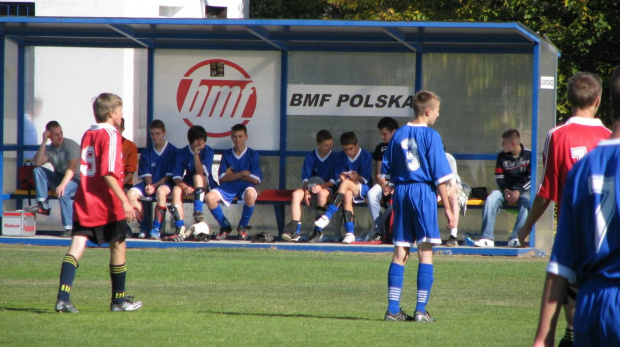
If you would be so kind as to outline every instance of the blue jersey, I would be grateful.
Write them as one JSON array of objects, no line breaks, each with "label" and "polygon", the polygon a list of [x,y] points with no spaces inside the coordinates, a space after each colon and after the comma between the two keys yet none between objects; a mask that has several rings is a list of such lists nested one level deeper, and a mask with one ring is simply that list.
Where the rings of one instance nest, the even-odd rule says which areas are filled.
[{"label": "blue jersey", "polygon": [[620,176],[619,172],[620,154],[620,139],[603,140],[596,148],[575,164],[569,173],[563,194],[562,207],[558,224],[556,237],[547,271],[582,285],[589,279],[595,278],[616,280],[620,279]]},{"label": "blue jersey", "polygon": [[[173,171],[173,179],[181,179],[189,185],[194,186],[193,177],[196,173],[194,154],[189,145],[178,151],[178,152]],[[218,185],[212,176],[211,169],[213,164],[214,152],[212,148],[207,146],[202,150],[200,152],[200,161],[206,176],[208,177],[210,187],[213,188]]]},{"label": "blue jersey", "polygon": [[426,183],[434,187],[453,178],[453,174],[445,154],[442,141],[439,133],[425,125],[416,125],[410,123],[398,129],[394,134],[384,153],[382,165],[382,175],[388,175],[391,182],[395,184],[410,183]]},{"label": "blue jersey", "polygon": [[316,149],[307,153],[303,163],[301,174],[302,182],[306,182],[312,177],[320,177],[325,182],[331,181],[335,184],[336,182],[334,178],[334,156],[331,151],[322,159]]},{"label": "blue jersey", "polygon": [[220,179],[225,175],[228,168],[234,173],[246,170],[250,170],[250,177],[259,180],[259,184],[262,179],[262,174],[260,165],[258,152],[248,147],[238,156],[235,153],[233,148],[226,150],[222,155],[219,171],[219,177]]},{"label": "blue jersey", "polygon": [[172,177],[174,165],[178,151],[176,147],[167,141],[162,150],[158,152],[153,146],[146,148],[141,154],[138,167],[138,178],[143,179],[146,177],[151,177],[153,183],[157,182],[167,176]]},{"label": "blue jersey", "polygon": [[359,150],[355,158],[351,158],[343,151],[336,154],[335,159],[334,180],[335,178],[337,184],[341,183],[339,177],[341,173],[351,171],[356,171],[359,176],[363,178],[365,184],[369,186],[372,185],[372,155],[367,151],[359,147]]}]

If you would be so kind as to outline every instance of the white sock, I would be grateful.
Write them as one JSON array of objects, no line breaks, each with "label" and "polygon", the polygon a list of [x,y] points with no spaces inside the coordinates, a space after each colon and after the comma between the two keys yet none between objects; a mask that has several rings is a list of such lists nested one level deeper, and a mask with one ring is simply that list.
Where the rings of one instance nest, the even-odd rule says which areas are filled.
[{"label": "white sock", "polygon": [[454,228],[450,229],[451,236],[455,237],[455,238],[457,237],[458,229],[459,228]]}]

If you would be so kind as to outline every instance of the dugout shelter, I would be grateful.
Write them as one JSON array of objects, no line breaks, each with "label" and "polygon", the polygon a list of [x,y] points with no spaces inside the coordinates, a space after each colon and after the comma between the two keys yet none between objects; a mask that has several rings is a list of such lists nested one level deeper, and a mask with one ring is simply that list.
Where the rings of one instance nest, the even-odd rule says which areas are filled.
[{"label": "dugout shelter", "polygon": [[[334,150],[339,150],[338,137],[343,131],[355,131],[362,147],[370,151],[380,142],[375,123],[383,116],[393,116],[403,125],[412,117],[411,96],[420,89],[434,90],[442,98],[441,115],[435,127],[441,134],[446,148],[458,161],[460,176],[473,187],[496,189],[493,170],[503,131],[512,127],[521,130],[523,144],[534,152],[532,170],[533,190],[537,187],[546,132],[555,125],[556,92],[558,49],[550,42],[519,23],[335,21],[313,20],[273,20],[32,17],[5,17],[0,20],[0,65],[5,74],[0,82],[0,177],[0,202],[4,211],[21,207],[12,194],[17,185],[17,171],[29,152],[37,150],[40,138],[30,143],[26,135],[30,111],[44,98],[41,119],[35,120],[40,135],[47,120],[60,120],[66,137],[78,140],[92,122],[91,99],[102,91],[114,92],[123,97],[128,136],[142,149],[149,144],[148,125],[153,119],[161,119],[167,124],[167,139],[180,148],[187,144],[185,133],[192,124],[203,125],[209,133],[208,144],[218,152],[231,146],[228,134],[231,125],[242,122],[249,128],[249,146],[260,151],[264,180],[260,188],[296,189],[304,154],[315,147],[314,134],[324,127],[334,134]],[[553,211],[550,207],[532,235],[537,248],[549,248],[552,242]],[[272,214],[254,213],[253,224],[270,224]],[[367,209],[355,210],[359,221]],[[119,53],[123,64],[111,63]],[[480,219],[475,217],[474,225],[479,227]]]}]

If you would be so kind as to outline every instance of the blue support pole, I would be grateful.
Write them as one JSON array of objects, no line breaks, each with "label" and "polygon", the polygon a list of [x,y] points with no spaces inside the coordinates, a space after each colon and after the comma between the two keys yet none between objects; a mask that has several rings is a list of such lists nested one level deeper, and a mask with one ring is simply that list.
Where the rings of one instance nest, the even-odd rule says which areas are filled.
[{"label": "blue support pole", "polygon": [[287,106],[288,62],[288,51],[282,49],[281,54],[281,69],[280,92],[280,120],[279,159],[279,189],[284,189],[286,182],[286,163],[287,155],[286,157],[287,147]]},{"label": "blue support pole", "polygon": [[[536,44],[533,49],[532,93],[532,132],[531,149],[532,153],[531,164],[531,174],[530,203],[533,203],[536,194],[537,180],[537,169],[538,137],[539,99],[540,67],[540,52],[541,48],[540,44]],[[535,247],[536,235],[536,228],[535,225],[530,235],[530,247]]]},{"label": "blue support pole", "polygon": [[[0,131],[0,208],[4,209],[3,208],[4,193],[3,179],[1,179],[4,175],[4,130]],[[4,78],[0,78],[0,121],[2,124],[1,128],[5,130],[5,116],[4,112],[5,104],[4,96],[5,91]],[[4,35],[0,35],[0,71],[5,71],[5,44],[6,44]]]},{"label": "blue support pole", "polygon": [[153,121],[154,95],[154,47],[148,47],[147,50],[147,121],[146,130],[147,148],[152,145],[152,141],[150,137],[149,128],[150,123]]},{"label": "blue support pole", "polygon": [[423,86],[422,80],[423,78],[423,55],[419,50],[416,54],[415,78],[415,92],[422,90]]}]

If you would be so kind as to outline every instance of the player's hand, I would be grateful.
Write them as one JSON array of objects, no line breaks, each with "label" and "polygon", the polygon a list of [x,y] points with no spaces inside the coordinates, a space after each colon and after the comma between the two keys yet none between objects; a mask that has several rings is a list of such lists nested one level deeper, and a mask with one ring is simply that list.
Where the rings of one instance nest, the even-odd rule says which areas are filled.
[{"label": "player's hand", "polygon": [[511,198],[510,203],[516,203],[518,200],[520,196],[520,192],[517,190],[513,190],[511,194]]},{"label": "player's hand", "polygon": [[383,191],[383,195],[386,196],[387,196],[393,193],[394,191],[394,187],[389,185],[387,185],[382,189]]},{"label": "player's hand", "polygon": [[148,195],[152,195],[155,191],[155,189],[153,185],[151,184],[145,186],[145,193]]},{"label": "player's hand", "polygon": [[356,171],[352,171],[348,174],[348,178],[353,181],[357,181],[359,177],[359,175]]},{"label": "player's hand", "polygon": [[446,209],[444,209],[445,215],[448,223],[447,228],[450,229],[455,228],[456,226],[455,219],[451,211],[449,211]]},{"label": "player's hand", "polygon": [[123,209],[125,214],[125,221],[130,222],[134,221],[137,217],[137,212],[133,207],[128,201],[124,201],[122,204]]},{"label": "player's hand", "polygon": [[310,191],[314,194],[318,194],[319,192],[323,190],[322,186],[318,184],[315,184]]},{"label": "player's hand", "polygon": [[183,191],[185,195],[191,195],[195,192],[194,191],[193,187],[192,187],[188,185],[186,185],[184,189],[183,187]]},{"label": "player's hand", "polygon": [[523,226],[518,230],[517,235],[520,245],[520,247],[524,248],[529,246],[529,242],[526,242],[525,240],[528,236],[530,234],[530,230],[529,230],[525,228],[527,227]]},{"label": "player's hand", "polygon": [[251,171],[249,170],[245,170],[241,171],[242,175],[245,176],[249,176],[251,173]]},{"label": "player's hand", "polygon": [[310,195],[309,191],[306,191],[304,195],[303,202],[307,205],[305,206],[310,206],[311,194]]}]

